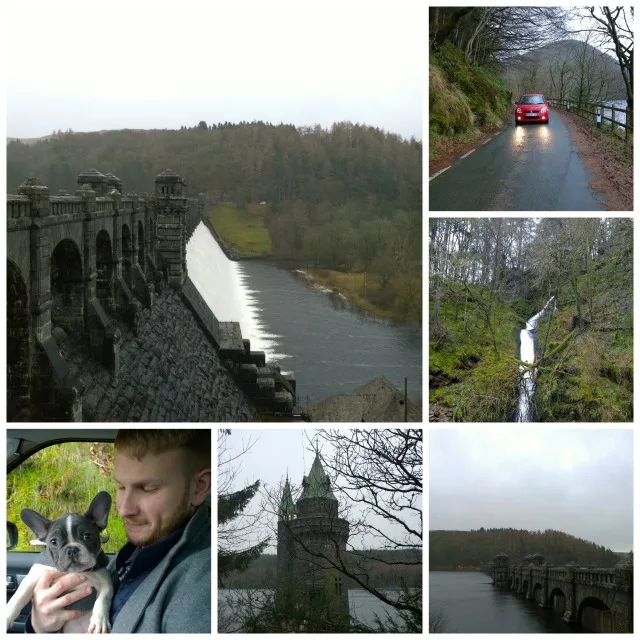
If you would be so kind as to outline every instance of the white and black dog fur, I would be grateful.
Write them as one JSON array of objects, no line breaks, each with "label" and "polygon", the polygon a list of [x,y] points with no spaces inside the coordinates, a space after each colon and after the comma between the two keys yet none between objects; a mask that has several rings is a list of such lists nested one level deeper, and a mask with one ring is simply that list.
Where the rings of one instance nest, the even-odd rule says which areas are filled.
[{"label": "white and black dog fur", "polygon": [[7,604],[7,631],[23,608],[31,599],[36,584],[45,571],[53,569],[70,573],[82,573],[87,580],[73,590],[93,586],[96,591],[96,599],[92,610],[80,617],[65,623],[63,633],[110,633],[109,615],[114,585],[106,568],[109,559],[101,549],[101,532],[106,528],[112,497],[104,491],[97,494],[84,515],[71,513],[52,521],[29,509],[22,510],[20,516],[24,523],[35,533],[37,540],[32,543],[46,545],[44,550]]}]

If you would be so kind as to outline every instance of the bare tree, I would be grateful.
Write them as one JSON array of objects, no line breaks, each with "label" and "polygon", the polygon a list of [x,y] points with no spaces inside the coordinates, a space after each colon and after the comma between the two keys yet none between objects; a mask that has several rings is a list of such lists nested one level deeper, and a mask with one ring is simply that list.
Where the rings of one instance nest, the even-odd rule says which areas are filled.
[{"label": "bare tree", "polygon": [[625,85],[627,93],[627,104],[629,109],[633,110],[633,32],[629,17],[633,20],[634,14],[634,7],[613,7],[588,7],[589,13],[597,25],[594,31],[602,36],[603,40],[609,44],[609,49],[615,53]]}]

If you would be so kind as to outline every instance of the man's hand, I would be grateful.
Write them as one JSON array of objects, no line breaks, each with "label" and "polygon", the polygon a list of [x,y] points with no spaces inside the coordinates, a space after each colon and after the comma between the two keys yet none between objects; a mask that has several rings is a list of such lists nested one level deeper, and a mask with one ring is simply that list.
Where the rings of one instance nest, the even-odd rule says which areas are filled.
[{"label": "man's hand", "polygon": [[81,588],[61,597],[62,594],[86,581],[85,576],[52,570],[45,572],[38,581],[34,589],[32,604],[31,622],[35,633],[58,632],[65,623],[86,613],[85,611],[66,610],[63,608],[82,599],[92,592],[92,587]]}]

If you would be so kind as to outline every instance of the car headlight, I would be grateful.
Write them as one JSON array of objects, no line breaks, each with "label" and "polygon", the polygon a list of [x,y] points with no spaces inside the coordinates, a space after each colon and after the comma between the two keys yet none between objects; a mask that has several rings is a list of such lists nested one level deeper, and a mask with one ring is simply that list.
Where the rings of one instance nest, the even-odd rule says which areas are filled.
[{"label": "car headlight", "polygon": [[516,110],[516,113],[520,113],[518,114],[522,113],[522,110],[519,106]]},{"label": "car headlight", "polygon": [[547,107],[542,107],[541,112],[542,114],[547,113]]}]

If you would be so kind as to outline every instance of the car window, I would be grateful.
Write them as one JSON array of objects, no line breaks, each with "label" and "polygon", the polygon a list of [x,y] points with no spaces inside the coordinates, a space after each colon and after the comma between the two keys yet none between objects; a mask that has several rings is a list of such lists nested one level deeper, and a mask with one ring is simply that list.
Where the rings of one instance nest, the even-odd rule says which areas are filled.
[{"label": "car window", "polygon": [[544,96],[537,95],[535,96],[522,96],[520,102],[522,104],[541,104],[545,103]]},{"label": "car window", "polygon": [[27,459],[7,476],[7,519],[17,525],[19,534],[18,545],[12,550],[39,552],[43,547],[30,545],[30,541],[35,539],[35,534],[20,520],[20,510],[29,508],[51,520],[71,512],[84,513],[98,492],[107,491],[113,498],[107,529],[102,533],[109,536],[108,542],[102,545],[105,553],[115,553],[126,544],[126,534],[122,520],[118,517],[115,505],[115,483],[113,479],[113,464],[114,448],[112,443],[63,443],[44,448]]}]

